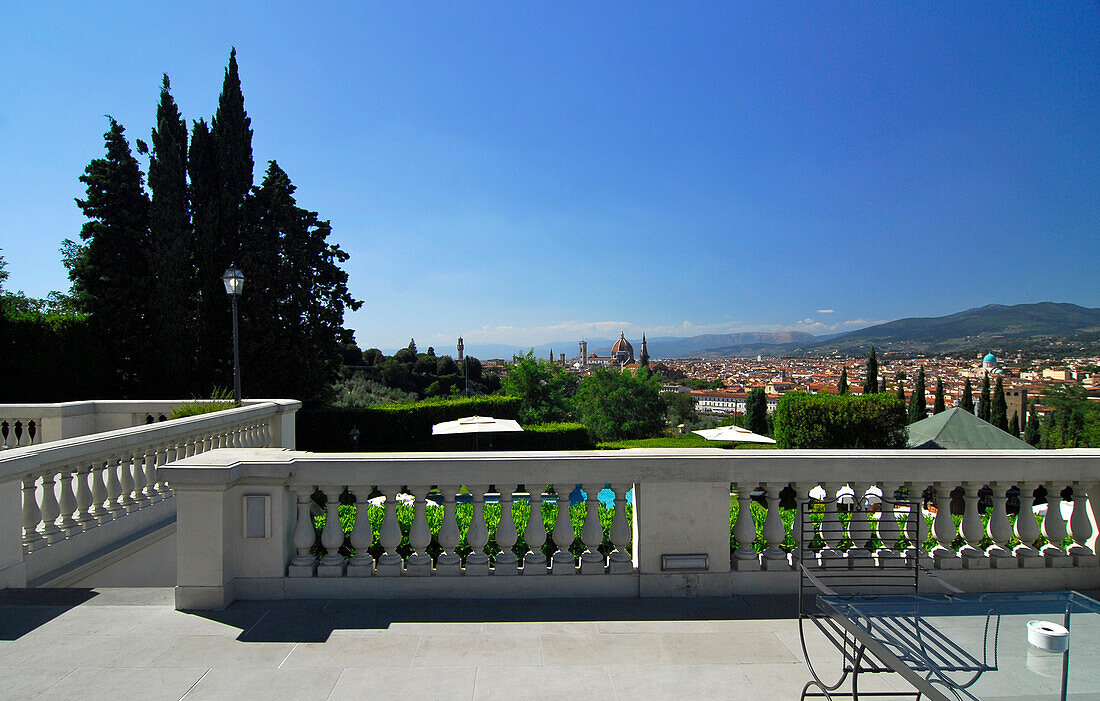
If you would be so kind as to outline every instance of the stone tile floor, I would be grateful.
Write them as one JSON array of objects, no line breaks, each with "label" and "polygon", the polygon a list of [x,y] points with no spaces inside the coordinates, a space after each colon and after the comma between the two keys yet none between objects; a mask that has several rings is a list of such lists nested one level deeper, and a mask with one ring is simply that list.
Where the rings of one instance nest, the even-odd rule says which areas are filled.
[{"label": "stone tile floor", "polygon": [[[729,599],[300,601],[238,602],[222,612],[186,613],[174,610],[172,589],[0,590],[0,699],[378,699],[548,699],[567,698],[636,699],[796,699],[809,676],[800,649],[796,597],[734,597]],[[877,675],[870,688],[906,689],[903,680]],[[808,643],[827,660],[834,650],[822,639]]]}]

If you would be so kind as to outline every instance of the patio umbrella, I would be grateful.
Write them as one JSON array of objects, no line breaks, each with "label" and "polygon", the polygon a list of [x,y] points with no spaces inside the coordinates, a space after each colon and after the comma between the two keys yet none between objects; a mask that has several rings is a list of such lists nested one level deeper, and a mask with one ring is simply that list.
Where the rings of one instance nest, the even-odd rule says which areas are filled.
[{"label": "patio umbrella", "polygon": [[[472,434],[506,432],[523,432],[522,428],[516,420],[498,419],[491,417],[472,416],[433,425],[432,435]],[[477,439],[475,435],[475,449],[477,444]]]},{"label": "patio umbrella", "polygon": [[723,426],[718,428],[710,429],[696,430],[692,432],[712,441],[725,441],[774,444],[776,441],[768,437],[757,434],[737,426]]}]

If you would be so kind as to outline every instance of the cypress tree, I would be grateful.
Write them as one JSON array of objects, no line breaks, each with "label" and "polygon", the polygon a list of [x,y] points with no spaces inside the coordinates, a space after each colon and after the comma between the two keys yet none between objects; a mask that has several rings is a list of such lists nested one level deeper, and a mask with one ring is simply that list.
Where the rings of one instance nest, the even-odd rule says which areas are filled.
[{"label": "cypress tree", "polygon": [[980,403],[978,407],[978,417],[988,422],[991,420],[991,397],[988,371],[983,376],[983,380],[980,398]]},{"label": "cypress tree", "polygon": [[158,311],[153,321],[155,339],[174,339],[161,345],[157,355],[160,361],[159,371],[148,381],[146,391],[156,396],[186,396],[193,388],[189,386],[188,374],[195,351],[193,337],[193,263],[191,259],[190,217],[187,186],[187,132],[185,123],[170,92],[169,78],[164,74],[156,116],[156,126],[152,131],[148,181],[151,192],[150,223],[150,252],[153,280],[153,299]]},{"label": "cypress tree", "polygon": [[219,229],[230,257],[240,259],[238,254],[241,218],[241,208],[252,186],[254,169],[251,121],[245,110],[235,51],[233,47],[225,73],[217,110],[212,122],[211,131],[216,151],[216,160],[220,189]]},{"label": "cypress tree", "polygon": [[764,389],[758,387],[751,390],[746,398],[745,421],[745,428],[754,433],[764,436],[767,432],[767,399]]},{"label": "cypress tree", "polygon": [[[220,196],[215,145],[210,129],[202,118],[193,124],[188,160],[188,174],[190,179],[195,286],[197,293],[194,303],[198,338],[198,350],[196,367],[197,379],[217,386],[228,387],[232,381],[231,322],[227,317],[228,304],[221,276],[232,261],[220,234],[219,221]],[[251,277],[254,271],[244,270],[245,277]]]},{"label": "cypress tree", "polygon": [[145,272],[149,267],[149,200],[144,188],[143,174],[124,135],[124,128],[109,116],[109,130],[105,133],[106,157],[92,160],[79,180],[86,185],[86,198],[75,200],[88,220],[80,230],[81,245],[67,239],[63,245],[64,262],[69,271],[75,301],[79,309],[88,315],[91,329],[118,371],[114,381],[124,397],[135,396],[142,382],[150,373],[152,343],[150,303],[152,297],[149,277]]},{"label": "cypress tree", "polygon": [[942,378],[937,378],[934,403],[933,414],[938,414],[944,412],[946,409]]},{"label": "cypress tree", "polygon": [[896,378],[897,386],[897,395],[903,404],[907,402],[906,398],[904,384],[904,379],[900,376]]},{"label": "cypress tree", "polygon": [[1030,403],[1028,411],[1024,436],[1024,440],[1032,446],[1038,446],[1041,439],[1040,423],[1036,408],[1035,401]]},{"label": "cypress tree", "polygon": [[1014,410],[1013,415],[1009,423],[1009,428],[1008,432],[1015,437],[1019,437],[1020,429],[1019,418],[1018,411]]},{"label": "cypress tree", "polygon": [[990,422],[995,426],[1006,432],[1008,431],[1007,405],[1004,390],[1002,377],[998,374],[996,385],[991,404],[991,412]]},{"label": "cypress tree", "polygon": [[838,395],[844,395],[848,394],[849,390],[848,382],[847,371],[846,367],[844,367],[841,374],[838,389]]},{"label": "cypress tree", "polygon": [[914,391],[910,398],[908,408],[908,423],[912,424],[927,417],[925,377],[924,369],[922,364],[918,371],[915,387]]},{"label": "cypress tree", "polygon": [[863,389],[865,394],[874,394],[879,391],[878,382],[878,361],[875,347],[872,344],[872,348],[868,357],[866,365],[866,376]]},{"label": "cypress tree", "polygon": [[963,393],[960,402],[960,408],[973,414],[975,410],[972,394],[972,386],[969,378],[966,378]]}]

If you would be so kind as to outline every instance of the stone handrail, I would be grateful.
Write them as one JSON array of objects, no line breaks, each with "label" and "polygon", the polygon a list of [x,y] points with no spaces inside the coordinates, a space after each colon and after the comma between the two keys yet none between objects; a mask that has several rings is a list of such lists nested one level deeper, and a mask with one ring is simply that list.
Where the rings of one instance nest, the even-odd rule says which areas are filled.
[{"label": "stone handrail", "polygon": [[[0,452],[0,586],[23,586],[37,572],[54,570],[75,557],[87,554],[79,543],[103,545],[103,536],[108,530],[123,533],[133,529],[110,525],[125,521],[132,525],[146,522],[155,505],[172,500],[173,490],[160,471],[165,464],[215,448],[281,446],[294,447],[294,415],[301,403],[288,400],[269,401],[191,417],[36,444]],[[172,512],[157,505],[157,516],[171,518]]]},{"label": "stone handrail", "polygon": [[[780,492],[803,501],[813,492],[874,501],[877,494],[908,494],[909,504],[896,512],[852,519],[847,529],[852,545],[828,542],[813,557],[836,558],[845,567],[852,557],[872,557],[884,567],[894,558],[923,558],[941,570],[997,570],[996,578],[972,579],[979,587],[1009,582],[1018,587],[1100,586],[1096,554],[1096,504],[1100,499],[1100,450],[1021,451],[730,451],[711,448],[614,451],[382,454],[321,454],[256,450],[214,451],[177,462],[165,470],[180,497],[177,606],[198,608],[223,606],[235,597],[427,596],[436,595],[656,595],[774,590],[790,586],[800,550],[788,547],[799,531],[781,519]],[[1018,518],[1012,530],[1005,505],[1013,485],[1030,497],[1042,485],[1051,496],[1072,489],[1072,511],[1067,525],[1060,508],[1048,509],[1040,525],[1030,518]],[[551,500],[556,503],[552,528],[544,529],[541,519],[529,518],[523,536],[529,548],[524,555],[510,552],[519,535],[512,516],[515,503],[527,500],[533,508]],[[583,525],[575,535],[566,499],[547,498],[541,486],[581,486],[585,493]],[[468,491],[472,510],[466,536],[472,551],[463,561],[454,550],[461,537],[455,517],[455,501]],[[931,534],[925,533],[924,518],[899,518],[922,513],[921,495],[929,487],[939,500]],[[411,527],[406,527],[408,553],[397,552],[403,536],[398,516],[399,494],[412,504]],[[606,549],[597,494],[607,486],[613,494]],[[347,491],[357,514],[347,537],[340,526],[340,496]],[[955,488],[962,488],[965,510],[958,533],[947,504]],[[768,505],[759,540],[749,506],[754,496]],[[989,485],[993,503],[988,528],[982,524],[978,491]],[[499,502],[500,522],[492,535],[485,516],[486,495]],[[380,499],[383,513],[379,529],[357,517]],[[313,510],[319,502],[327,516],[317,538]],[[585,548],[578,559],[569,550],[576,534]],[[633,519],[628,519],[625,496],[633,486]],[[840,518],[835,504],[823,508],[824,519]],[[548,539],[556,545],[548,559],[539,550]],[[959,553],[951,546],[958,534],[967,544]],[[736,501],[738,517],[731,529],[731,499]],[[606,575],[564,579],[537,575]],[[433,522],[430,527],[427,509],[439,509]],[[929,536],[937,544],[928,552],[923,545]],[[870,548],[876,537],[888,546]],[[1048,542],[1038,549],[1040,532]],[[1068,532],[1072,546],[1061,545]]]}]

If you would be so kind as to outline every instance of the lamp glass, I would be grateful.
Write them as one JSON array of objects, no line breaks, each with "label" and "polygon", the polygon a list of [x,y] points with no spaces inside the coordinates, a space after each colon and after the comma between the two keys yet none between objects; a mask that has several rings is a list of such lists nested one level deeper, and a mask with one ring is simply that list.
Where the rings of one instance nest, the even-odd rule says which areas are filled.
[{"label": "lamp glass", "polygon": [[243,292],[244,277],[242,272],[234,266],[226,270],[222,277],[223,282],[225,286],[227,294],[234,296],[238,296]]}]

